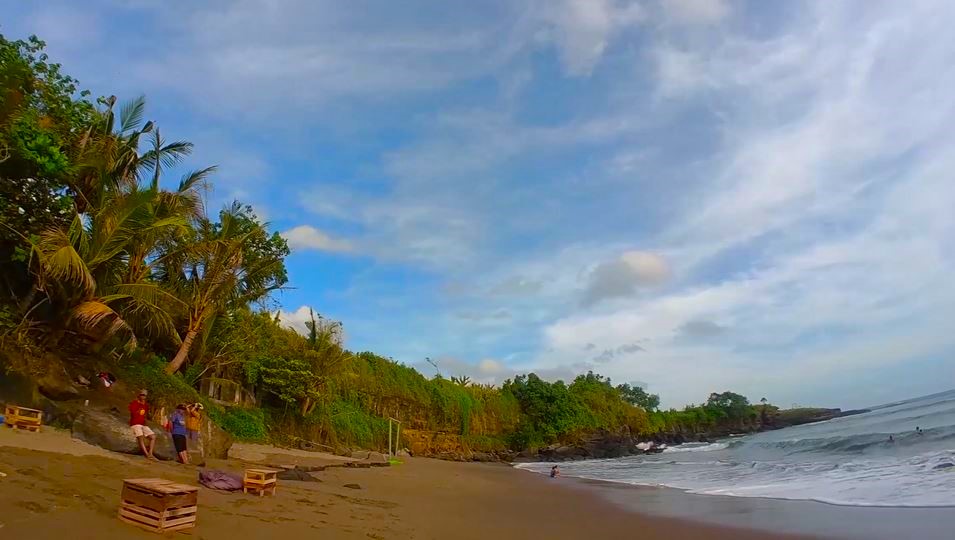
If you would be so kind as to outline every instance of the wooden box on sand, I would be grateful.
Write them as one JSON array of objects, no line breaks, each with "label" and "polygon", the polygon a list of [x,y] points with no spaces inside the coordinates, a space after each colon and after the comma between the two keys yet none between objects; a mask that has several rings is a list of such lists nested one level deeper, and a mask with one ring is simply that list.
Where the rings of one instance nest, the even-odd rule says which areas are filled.
[{"label": "wooden box on sand", "polygon": [[196,523],[197,511],[198,488],[158,478],[130,479],[124,480],[119,518],[123,521],[153,532],[177,531],[194,527]]},{"label": "wooden box on sand", "polygon": [[279,471],[268,469],[246,469],[243,482],[243,492],[257,494],[261,497],[264,493],[274,497],[277,480],[277,474]]},{"label": "wooden box on sand", "polygon": [[25,429],[32,432],[36,432],[40,430],[42,419],[42,412],[38,410],[12,405],[5,406],[4,423],[10,427],[16,429]]}]

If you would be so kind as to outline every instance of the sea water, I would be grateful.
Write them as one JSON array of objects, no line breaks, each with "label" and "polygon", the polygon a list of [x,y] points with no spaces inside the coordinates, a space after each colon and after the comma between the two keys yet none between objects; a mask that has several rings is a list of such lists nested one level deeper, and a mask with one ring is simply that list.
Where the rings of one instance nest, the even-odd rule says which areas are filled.
[{"label": "sea water", "polygon": [[[945,468],[945,464],[955,463],[955,395],[952,391],[871,408],[871,412],[822,422],[706,443],[692,443],[670,448],[659,454],[603,460],[592,460],[560,463],[562,475],[640,485],[672,487],[699,494],[808,500],[840,505],[862,506],[917,507],[955,506],[955,467]],[[552,464],[532,463],[518,466],[536,472],[547,472]]]}]

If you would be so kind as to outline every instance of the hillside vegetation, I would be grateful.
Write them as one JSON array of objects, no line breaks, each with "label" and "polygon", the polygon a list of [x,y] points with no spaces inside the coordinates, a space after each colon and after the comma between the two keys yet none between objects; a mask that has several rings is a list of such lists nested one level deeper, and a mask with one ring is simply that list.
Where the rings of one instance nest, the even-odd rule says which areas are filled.
[{"label": "hillside vegetation", "polygon": [[[44,54],[41,40],[11,41],[0,36],[0,351],[4,370],[36,378],[60,372],[89,377],[100,370],[114,371],[126,384],[148,387],[159,405],[205,399],[213,420],[238,438],[289,443],[304,439],[338,448],[386,448],[389,416],[403,421],[403,430],[454,434],[467,448],[489,452],[524,449],[569,442],[603,431],[643,437],[757,429],[768,406],[752,407],[744,397],[729,392],[711,395],[704,405],[659,412],[659,398],[629,385],[614,386],[609,379],[589,372],[567,383],[545,381],[534,374],[517,376],[497,387],[471,383],[467,378],[428,378],[411,368],[371,352],[352,352],[342,347],[340,324],[314,315],[304,336],[290,329],[268,310],[270,295],[288,284],[285,260],[290,251],[284,239],[258,218],[253,208],[237,201],[220,210],[203,208],[202,193],[216,171],[212,166],[169,177],[195,149],[190,142],[166,137],[148,117],[144,98],[121,102],[114,96],[93,99]],[[236,406],[225,406],[198,391],[207,381],[229,382],[244,396]]]}]

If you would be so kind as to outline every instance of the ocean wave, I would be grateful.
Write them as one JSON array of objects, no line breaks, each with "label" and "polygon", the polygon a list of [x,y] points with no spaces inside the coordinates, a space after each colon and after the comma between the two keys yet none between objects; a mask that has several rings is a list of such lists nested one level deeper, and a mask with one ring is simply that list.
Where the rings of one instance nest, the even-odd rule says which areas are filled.
[{"label": "ocean wave", "polygon": [[665,453],[699,452],[706,452],[728,449],[731,443],[689,443],[684,445],[668,447],[662,451]]},{"label": "ocean wave", "polygon": [[[742,440],[727,442],[727,448],[733,449],[743,447],[751,447],[780,450],[790,453],[804,453],[808,452],[827,453],[845,453],[856,454],[875,449],[889,449],[939,443],[950,441],[955,443],[955,426],[947,426],[923,430],[921,434],[911,431],[900,433],[871,433],[822,438],[813,438],[765,442]],[[893,441],[889,441],[889,436],[893,436]]]},{"label": "ocean wave", "polygon": [[[857,459],[846,462],[810,461],[796,463],[711,461],[697,462],[659,462],[648,468],[649,463],[630,462],[630,467],[621,468],[607,462],[574,462],[561,465],[564,476],[608,481],[633,485],[675,488],[695,494],[814,501],[834,505],[884,507],[955,507],[955,467],[938,469],[939,464],[955,463],[955,450],[946,450],[902,458]],[[546,474],[551,464],[519,464],[520,469]],[[673,465],[695,465],[691,469]],[[657,467],[669,464],[669,470]]]}]

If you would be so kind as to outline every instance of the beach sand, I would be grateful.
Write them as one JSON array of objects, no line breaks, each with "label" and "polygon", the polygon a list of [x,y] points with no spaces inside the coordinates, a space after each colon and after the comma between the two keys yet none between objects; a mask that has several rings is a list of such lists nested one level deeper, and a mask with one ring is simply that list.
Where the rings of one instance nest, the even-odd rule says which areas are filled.
[{"label": "beach sand", "polygon": [[[592,493],[592,488],[569,479],[554,480],[501,465],[457,463],[425,459],[406,459],[402,465],[372,469],[332,468],[315,474],[320,483],[280,481],[275,498],[199,489],[198,526],[188,536],[208,540],[337,538],[348,539],[494,539],[547,538],[551,539],[606,538],[723,539],[745,540],[797,537],[741,530],[663,517],[650,517],[626,510]],[[46,428],[40,435],[0,430],[0,489],[0,538],[21,539],[110,540],[159,537],[118,521],[116,515],[123,478],[160,477],[196,485],[198,468],[170,463],[152,463],[134,456],[121,456],[72,440],[67,433]],[[236,453],[248,459],[264,458],[266,463],[290,459],[308,460],[312,456],[263,447],[241,446]],[[237,472],[256,463],[234,459],[209,463],[214,468]],[[316,455],[314,461],[334,463],[339,457]],[[347,488],[345,484],[358,484],[360,489]]]}]

